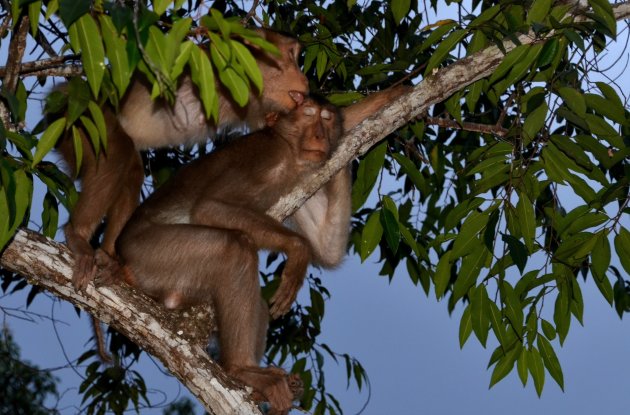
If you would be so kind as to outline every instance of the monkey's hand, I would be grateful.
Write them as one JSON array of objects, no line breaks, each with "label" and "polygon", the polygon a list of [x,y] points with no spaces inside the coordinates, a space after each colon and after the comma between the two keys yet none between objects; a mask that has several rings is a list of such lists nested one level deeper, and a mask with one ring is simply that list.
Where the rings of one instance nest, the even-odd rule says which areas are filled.
[{"label": "monkey's hand", "polygon": [[270,314],[273,319],[279,318],[290,310],[292,304],[295,300],[298,292],[302,284],[303,278],[293,278],[285,276],[283,271],[282,280],[276,292],[270,301],[271,306],[270,309]]}]

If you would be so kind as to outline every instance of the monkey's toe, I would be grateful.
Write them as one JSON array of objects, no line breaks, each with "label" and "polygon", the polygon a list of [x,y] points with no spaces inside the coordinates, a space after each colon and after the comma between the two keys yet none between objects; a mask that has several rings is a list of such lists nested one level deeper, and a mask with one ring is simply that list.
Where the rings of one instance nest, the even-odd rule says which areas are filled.
[{"label": "monkey's toe", "polygon": [[84,291],[89,283],[94,279],[97,269],[94,255],[81,254],[83,255],[76,255],[73,270],[72,282],[74,287],[77,291]]}]

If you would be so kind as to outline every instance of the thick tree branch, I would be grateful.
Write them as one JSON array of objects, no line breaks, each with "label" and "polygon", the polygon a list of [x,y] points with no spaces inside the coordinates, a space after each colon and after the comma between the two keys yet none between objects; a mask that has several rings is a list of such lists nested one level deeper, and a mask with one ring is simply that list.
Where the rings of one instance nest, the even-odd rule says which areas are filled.
[{"label": "thick tree branch", "polygon": [[[126,286],[95,289],[91,284],[85,293],[78,293],[73,288],[70,280],[72,259],[66,247],[31,231],[20,230],[0,257],[0,266],[25,276],[30,283],[40,286],[93,314],[122,333],[162,361],[168,370],[178,377],[212,414],[254,414],[259,413],[243,391],[237,388],[207,356],[203,339],[192,335],[193,330],[186,323],[194,318],[174,315]],[[393,102],[379,113],[367,119],[347,133],[340,148],[322,168],[302,183],[295,191],[283,198],[269,211],[276,218],[286,218],[339,170],[392,132],[421,115],[431,106],[442,101],[455,92],[492,73],[503,59],[504,53],[498,47],[491,47],[455,63],[426,78],[410,91]],[[630,18],[630,1],[614,6],[616,19]],[[529,44],[543,41],[532,36],[520,35],[519,42]],[[503,49],[510,52],[516,45],[507,42]]]}]

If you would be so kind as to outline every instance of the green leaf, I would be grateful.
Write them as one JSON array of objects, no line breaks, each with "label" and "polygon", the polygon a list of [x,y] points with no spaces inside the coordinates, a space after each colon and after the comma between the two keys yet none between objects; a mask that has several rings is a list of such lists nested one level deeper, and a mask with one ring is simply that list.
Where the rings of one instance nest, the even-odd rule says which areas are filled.
[{"label": "green leaf", "polygon": [[523,349],[519,356],[517,360],[517,370],[518,374],[523,386],[526,386],[528,377],[528,362],[527,358],[528,354],[527,350]]},{"label": "green leaf", "polygon": [[526,144],[527,144],[534,140],[539,131],[544,127],[546,118],[548,113],[548,108],[546,103],[544,103],[530,113],[523,124],[523,138]]},{"label": "green leaf", "polygon": [[457,26],[457,22],[451,21],[439,26],[429,34],[422,44],[422,45],[418,50],[418,52],[422,52],[427,49],[434,44],[441,40],[444,35],[452,29]]},{"label": "green leaf", "polygon": [[230,44],[234,55],[243,68],[248,77],[260,93],[262,94],[263,88],[263,78],[260,70],[252,54],[243,44],[231,40]]},{"label": "green leaf", "polygon": [[396,153],[391,156],[400,164],[403,171],[411,181],[414,185],[422,194],[426,195],[430,193],[430,189],[426,182],[424,177],[418,169],[411,160],[402,154]]},{"label": "green leaf", "polygon": [[131,75],[126,47],[127,40],[119,36],[117,31],[112,22],[111,17],[104,15],[99,15],[99,19],[101,26],[102,34],[111,68],[112,79],[118,91],[119,97],[123,96],[130,81]]},{"label": "green leaf", "polygon": [[536,228],[536,221],[535,214],[532,202],[529,199],[524,193],[518,191],[519,199],[516,209],[516,214],[520,225],[521,235],[522,235],[527,248],[530,253],[534,253],[534,244]]},{"label": "green leaf", "polygon": [[548,15],[553,1],[551,0],[535,0],[532,5],[527,15],[526,24],[530,25],[533,23],[543,23]]},{"label": "green leaf", "polygon": [[43,205],[41,217],[42,223],[42,231],[44,235],[50,238],[54,238],[56,234],[58,227],[58,221],[59,215],[57,199],[48,191],[45,196],[43,201]]},{"label": "green leaf", "polygon": [[[95,124],[90,119],[85,116],[81,116],[80,119],[83,126],[86,131],[91,143],[92,147],[95,151],[97,158],[100,152],[100,136],[97,128]],[[74,170],[78,172],[80,170]]]},{"label": "green leaf", "polygon": [[607,141],[612,145],[620,149],[625,148],[624,142],[618,132],[609,124],[601,117],[594,114],[585,114],[585,120],[591,132],[596,135],[600,138]]},{"label": "green leaf", "polygon": [[554,351],[552,346],[546,338],[542,336],[538,336],[537,341],[538,348],[540,352],[544,365],[552,377],[558,384],[564,392],[563,373],[558,359]]},{"label": "green leaf", "polygon": [[380,212],[380,220],[384,230],[385,238],[390,249],[395,255],[398,250],[401,236],[400,231],[400,227],[396,216],[388,207],[384,207]]},{"label": "green leaf", "polygon": [[544,334],[549,340],[553,340],[556,336],[556,332],[555,329],[551,323],[544,319],[541,319],[541,326]]},{"label": "green leaf", "polygon": [[66,120],[64,117],[53,122],[45,131],[42,135],[37,145],[36,151],[32,162],[31,167],[33,167],[39,163],[48,152],[52,149],[63,132],[65,128],[66,124]]},{"label": "green leaf", "polygon": [[94,97],[98,96],[105,69],[105,54],[98,27],[92,16],[88,14],[85,14],[75,22],[81,50],[81,57],[83,64],[83,69],[86,75]]},{"label": "green leaf", "polygon": [[[103,149],[107,150],[108,144],[108,139],[106,122],[100,106],[93,101],[88,102],[88,108],[90,112],[91,117],[95,124],[98,130],[101,144]],[[95,151],[98,153],[97,147],[95,147]]]},{"label": "green leaf", "polygon": [[515,264],[519,269],[522,274],[526,266],[528,257],[527,250],[524,244],[512,235],[503,234],[502,239],[508,246],[510,256]]},{"label": "green leaf", "polygon": [[598,288],[607,301],[612,305],[614,296],[612,287],[606,275],[611,259],[611,250],[607,231],[603,230],[598,233],[598,237],[591,254],[591,270],[596,284]]},{"label": "green leaf", "polygon": [[215,87],[214,74],[213,70],[207,55],[198,47],[194,47],[190,53],[190,58],[191,78],[199,90],[199,94],[204,107],[206,118],[211,118],[216,121],[218,118],[218,98]]},{"label": "green leaf", "polygon": [[620,261],[626,273],[630,274],[630,233],[625,227],[620,227],[619,231],[615,238],[614,242],[616,251]]},{"label": "green leaf", "polygon": [[559,87],[559,93],[563,100],[566,105],[574,112],[579,116],[583,118],[586,114],[586,102],[584,96],[580,92],[573,88],[567,87]]},{"label": "green leaf", "polygon": [[624,105],[614,105],[618,100],[612,100],[609,98],[593,94],[584,94],[586,105],[594,110],[599,114],[608,118],[620,124],[624,124],[626,118]]},{"label": "green leaf", "polygon": [[606,99],[612,106],[624,108],[624,105],[622,101],[614,88],[604,82],[596,82],[596,84]]},{"label": "green leaf", "polygon": [[544,385],[545,380],[545,376],[543,360],[540,354],[536,348],[532,347],[528,352],[527,361],[529,371],[533,378],[536,391],[539,397],[541,396]]},{"label": "green leaf", "polygon": [[485,285],[481,284],[472,290],[469,296],[471,309],[471,318],[473,330],[483,347],[485,348],[489,330],[490,328],[488,305],[489,300]]},{"label": "green leaf", "polygon": [[489,251],[485,248],[483,244],[478,244],[476,249],[468,255],[463,258],[457,278],[453,286],[453,300],[458,300],[464,296],[468,292],[470,288],[474,286],[482,268],[487,258]]},{"label": "green leaf", "polygon": [[597,241],[597,235],[587,232],[580,232],[562,241],[555,253],[554,261],[577,265],[583,261],[591,252]]},{"label": "green leaf", "polygon": [[14,198],[15,206],[15,214],[12,226],[9,229],[9,234],[12,235],[16,232],[17,228],[22,224],[30,206],[33,190],[33,186],[32,179],[28,176],[24,170],[19,169],[13,172],[15,184],[15,194]]},{"label": "green leaf", "polygon": [[496,304],[492,301],[488,301],[490,323],[494,333],[500,345],[503,349],[507,349],[509,345],[508,343],[508,339],[501,312]]},{"label": "green leaf", "polygon": [[90,8],[91,4],[91,0],[59,0],[59,14],[65,26],[69,27],[76,21],[81,17],[89,13]]},{"label": "green leaf", "polygon": [[394,21],[399,24],[405,16],[409,13],[411,1],[409,0],[391,0],[391,9],[394,17]]},{"label": "green leaf", "polygon": [[520,45],[516,47],[505,56],[502,61],[498,66],[493,72],[489,80],[489,84],[493,84],[507,75],[510,70],[519,62],[523,60],[527,54],[529,50],[529,45]]},{"label": "green leaf", "polygon": [[352,210],[357,211],[366,201],[379,175],[385,159],[385,155],[387,148],[387,142],[382,142],[370,150],[360,162],[356,179],[353,185],[352,192]]},{"label": "green leaf", "polygon": [[317,55],[316,66],[316,72],[319,80],[321,80],[324,75],[325,74],[328,62],[328,56],[325,49],[320,49]]},{"label": "green leaf", "polygon": [[436,298],[439,299],[443,296],[447,288],[450,281],[451,276],[452,260],[451,262],[452,252],[448,251],[442,255],[437,265],[434,277],[435,289],[436,294]]},{"label": "green leaf", "polygon": [[78,129],[75,125],[72,125],[72,130],[73,144],[75,155],[75,163],[76,161],[75,170],[77,172],[79,172],[81,168],[81,164],[83,159],[83,147],[82,142],[81,135]]},{"label": "green leaf", "polygon": [[360,256],[363,263],[371,254],[378,245],[381,239],[383,233],[383,229],[380,220],[380,215],[378,211],[374,211],[367,219],[361,235]]},{"label": "green leaf", "polygon": [[35,1],[30,3],[28,7],[28,11],[30,23],[30,27],[32,36],[36,36],[38,30],[39,24],[39,18],[42,6],[42,1]]},{"label": "green leaf", "polygon": [[519,298],[514,289],[507,281],[502,281],[500,287],[503,301],[505,305],[505,313],[512,326],[513,330],[520,334],[521,328],[523,325],[524,318],[523,307]]},{"label": "green leaf", "polygon": [[479,243],[478,235],[485,227],[489,218],[489,213],[487,210],[482,212],[472,212],[465,221],[453,244],[452,253],[452,258],[455,259],[467,255],[474,250]]},{"label": "green leaf", "polygon": [[568,333],[570,326],[571,315],[570,312],[570,302],[568,288],[558,284],[559,292],[555,302],[554,313],[554,322],[556,326],[556,330],[559,336],[560,343],[562,344]]},{"label": "green leaf", "polygon": [[558,53],[560,49],[560,43],[557,37],[553,37],[546,41],[543,46],[539,56],[537,63],[538,67],[544,67],[551,64]]},{"label": "green leaf", "polygon": [[249,89],[246,82],[232,67],[228,66],[219,72],[219,76],[221,83],[227,87],[230,92],[233,99],[239,106],[244,107],[247,103],[249,99]]},{"label": "green leaf", "polygon": [[497,383],[511,372],[514,366],[514,364],[522,352],[522,344],[518,341],[513,348],[498,361],[493,371],[490,382],[490,388]]},{"label": "green leaf", "polygon": [[589,0],[588,2],[595,14],[595,16],[600,18],[603,22],[605,26],[609,31],[611,36],[614,38],[616,37],[616,33],[617,23],[615,17],[614,12],[610,3],[606,0]]},{"label": "green leaf", "polygon": [[464,29],[454,31],[438,45],[428,62],[425,71],[425,77],[431,74],[433,69],[440,65],[446,58],[450,52],[464,37],[468,35],[468,30],[462,30]]},{"label": "green leaf", "polygon": [[459,336],[460,348],[463,348],[464,345],[472,332],[472,322],[471,317],[470,304],[465,308],[460,321],[459,332]]},{"label": "green leaf", "polygon": [[153,11],[159,15],[162,15],[166,10],[168,6],[172,3],[172,0],[154,0],[152,1],[153,5]]}]

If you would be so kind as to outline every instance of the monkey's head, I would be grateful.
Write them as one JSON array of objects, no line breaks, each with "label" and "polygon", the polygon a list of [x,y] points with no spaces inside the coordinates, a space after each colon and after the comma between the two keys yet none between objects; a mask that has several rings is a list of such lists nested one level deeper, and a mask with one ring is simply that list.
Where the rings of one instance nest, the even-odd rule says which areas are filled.
[{"label": "monkey's head", "polygon": [[288,142],[291,147],[296,154],[298,160],[309,163],[321,163],[327,160],[338,145],[342,130],[341,112],[333,105],[321,98],[314,96],[305,96],[301,93],[296,91],[290,91],[289,96],[294,100],[296,108],[287,114],[272,113],[267,116],[267,123],[274,131],[276,136]]},{"label": "monkey's head", "polygon": [[298,62],[301,50],[301,46],[296,39],[268,29],[256,29],[257,33],[267,41],[274,44],[279,50],[279,55],[274,55],[264,51],[255,45],[249,43],[249,48],[256,59],[262,74],[264,90],[262,96],[266,112],[272,111],[287,112],[295,108],[296,104],[289,94],[289,91],[297,91],[305,95],[308,94],[309,89],[308,80],[301,70]]}]

